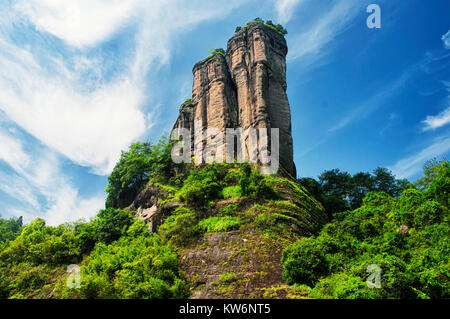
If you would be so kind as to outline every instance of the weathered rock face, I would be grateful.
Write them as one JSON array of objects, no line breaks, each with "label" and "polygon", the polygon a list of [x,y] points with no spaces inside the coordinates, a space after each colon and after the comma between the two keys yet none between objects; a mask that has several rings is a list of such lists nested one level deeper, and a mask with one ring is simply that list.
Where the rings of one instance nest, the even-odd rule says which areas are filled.
[{"label": "weathered rock face", "polygon": [[[174,128],[187,128],[192,135],[191,146],[194,158],[205,158],[201,156],[209,147],[212,154],[226,154],[226,148],[225,138],[226,128],[240,128],[244,131],[249,128],[267,128],[270,142],[270,128],[279,128],[279,153],[280,169],[295,177],[296,171],[293,161],[293,149],[291,131],[291,119],[290,108],[286,92],[286,62],[287,46],[284,37],[275,31],[261,24],[251,22],[247,27],[239,31],[229,40],[225,57],[220,54],[216,54],[196,64],[193,69],[194,77],[192,95],[192,100],[182,105]],[[258,151],[248,137],[242,145],[243,159],[247,161]],[[223,149],[217,149],[217,143],[212,143],[218,131],[206,131],[211,128],[218,129],[224,136]]]}]

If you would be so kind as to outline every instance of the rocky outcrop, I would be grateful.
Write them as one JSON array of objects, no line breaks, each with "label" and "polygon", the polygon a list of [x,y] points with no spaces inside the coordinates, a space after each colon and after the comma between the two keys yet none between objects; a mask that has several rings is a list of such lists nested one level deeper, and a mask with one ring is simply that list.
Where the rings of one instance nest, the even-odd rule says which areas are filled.
[{"label": "rocky outcrop", "polygon": [[143,220],[147,225],[149,230],[153,232],[157,231],[158,226],[162,224],[166,218],[172,214],[172,212],[182,205],[176,201],[163,203],[159,201],[166,198],[171,194],[166,190],[158,185],[149,184],[138,194],[134,200],[125,210],[135,212],[134,218]]},{"label": "rocky outcrop", "polygon": [[[212,154],[223,154],[225,160],[226,149],[217,149],[217,143],[212,143],[218,132],[222,132],[225,146],[225,138],[226,128],[240,128],[244,131],[249,128],[267,128],[270,142],[270,128],[279,128],[279,154],[280,168],[283,172],[295,177],[296,171],[293,161],[293,149],[291,131],[291,117],[290,108],[286,92],[286,63],[287,45],[284,37],[274,30],[260,23],[252,23],[236,33],[228,42],[226,54],[217,53],[196,64],[193,69],[194,81],[193,80],[192,98],[181,106],[179,116],[173,128],[187,128],[191,134],[191,150],[194,157],[204,159],[202,155],[209,147]],[[247,161],[260,150],[254,148],[262,143],[259,136],[257,144],[252,143],[248,136],[242,146],[243,159]],[[208,128],[217,128],[209,133]]]}]

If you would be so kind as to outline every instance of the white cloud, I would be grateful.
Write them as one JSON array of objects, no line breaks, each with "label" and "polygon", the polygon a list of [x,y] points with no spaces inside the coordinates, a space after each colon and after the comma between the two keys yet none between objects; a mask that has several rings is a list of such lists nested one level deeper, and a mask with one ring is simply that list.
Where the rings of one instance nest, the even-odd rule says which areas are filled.
[{"label": "white cloud", "polygon": [[305,31],[292,37],[290,41],[289,59],[292,60],[303,58],[304,59],[309,59],[311,64],[324,55],[323,49],[328,44],[337,36],[346,30],[357,15],[361,12],[362,4],[361,0],[339,0],[329,9],[324,9],[322,6],[322,14],[317,18],[312,21],[314,21],[312,25],[303,27]]},{"label": "white cloud", "polygon": [[277,22],[281,24],[285,24],[289,22],[291,19],[294,10],[296,6],[300,3],[306,1],[304,0],[277,0],[275,6],[277,13]]},{"label": "white cloud", "polygon": [[[34,0],[20,3],[14,7],[30,19],[31,23],[74,46],[94,45],[108,38],[133,15],[138,26],[133,57],[126,61],[116,61],[128,67],[108,82],[102,81],[93,84],[85,78],[84,74],[100,76],[98,57],[87,57],[81,52],[69,58],[74,62],[74,69],[68,69],[67,59],[53,54],[53,48],[44,48],[44,55],[48,54],[46,64],[41,61],[43,57],[28,47],[23,48],[9,40],[11,34],[0,34],[0,108],[16,123],[45,144],[66,156],[77,164],[93,168],[94,173],[106,175],[111,171],[122,150],[145,133],[146,129],[153,124],[147,121],[156,119],[144,114],[142,109],[146,96],[145,78],[150,67],[157,68],[159,63],[168,62],[171,43],[182,29],[215,17],[223,16],[239,5],[239,1],[227,1],[220,4],[197,1],[186,2],[173,0],[148,2],[141,0],[118,1],[94,0],[80,0],[69,5],[65,2],[53,0],[38,1]],[[74,28],[72,16],[78,7],[81,11],[82,23],[81,29]]]},{"label": "white cloud", "polygon": [[425,120],[421,122],[424,124],[423,131],[425,131],[434,130],[438,128],[443,127],[450,123],[450,82],[444,81],[442,81],[442,83],[446,88],[447,92],[449,93],[446,100],[447,106],[443,111],[438,114],[433,116],[431,115],[427,116]]},{"label": "white cloud", "polygon": [[424,131],[433,130],[444,126],[450,123],[450,106],[437,115],[433,116],[427,116],[427,117],[423,122],[425,125],[423,129]]},{"label": "white cloud", "polygon": [[117,29],[125,24],[135,13],[142,0],[73,0],[69,1],[53,0],[22,0],[15,5],[15,9],[24,13],[38,29],[49,33],[67,42],[69,45],[79,47],[91,46],[110,37]]},{"label": "white cloud", "polygon": [[8,207],[8,213],[17,216],[21,215],[27,223],[37,217],[44,217],[49,225],[57,225],[64,222],[93,217],[104,205],[104,194],[82,199],[75,187],[71,184],[70,178],[66,176],[60,167],[59,157],[49,149],[35,146],[30,155],[25,152],[23,143],[18,139],[0,127],[0,160],[10,165],[14,173],[0,172],[0,190],[16,200],[20,205],[13,207]]},{"label": "white cloud", "polygon": [[81,198],[77,190],[70,186],[63,186],[51,199],[51,206],[47,211],[43,212],[47,224],[52,225],[58,225],[68,221],[76,221],[81,219],[88,220],[96,215],[100,209],[104,207],[104,198],[101,196],[85,199]]},{"label": "white cloud", "polygon": [[[151,1],[139,0],[75,0],[70,2],[55,0],[21,0],[7,2],[0,10],[0,115],[4,114],[11,120],[38,141],[31,149],[23,147],[24,140],[0,128],[0,159],[9,165],[15,173],[0,172],[0,190],[19,201],[21,205],[8,207],[8,214],[23,215],[28,221],[38,216],[44,218],[52,225],[95,215],[104,204],[104,193],[87,198],[81,195],[69,176],[59,167],[62,155],[79,165],[91,168],[93,173],[105,175],[111,171],[121,152],[132,142],[140,138],[157,119],[154,115],[155,108],[144,111],[145,100],[154,88],[147,88],[146,81],[150,70],[156,70],[163,64],[169,61],[172,44],[179,39],[182,32],[206,20],[222,18],[246,1],[226,0],[213,2],[172,0]],[[117,43],[119,50],[130,52],[124,58],[112,55],[105,62],[100,45],[107,40],[113,40],[117,32],[127,25],[134,27],[127,44]]]},{"label": "white cloud", "polygon": [[441,37],[442,40],[444,44],[445,48],[450,49],[450,28],[449,31]]},{"label": "white cloud", "polygon": [[0,108],[15,122],[24,129],[50,147],[57,150],[80,165],[93,167],[95,172],[101,174],[106,174],[111,170],[122,150],[145,131],[145,117],[139,108],[143,100],[143,93],[131,84],[130,80],[126,78],[118,80],[91,93],[84,94],[67,85],[64,80],[54,79],[40,74],[39,70],[5,60],[0,55],[0,67],[9,74],[9,79],[0,76]]},{"label": "white cloud", "polygon": [[0,128],[0,160],[4,161],[14,169],[18,169],[20,166],[18,164],[28,166],[30,161],[29,156],[25,153],[19,140],[13,138],[8,134]]},{"label": "white cloud", "polygon": [[450,150],[450,137],[445,136],[435,140],[432,144],[428,146],[416,154],[402,159],[398,161],[395,165],[389,168],[398,178],[407,178],[411,177],[420,172],[421,172],[423,165],[426,161],[444,154]]}]

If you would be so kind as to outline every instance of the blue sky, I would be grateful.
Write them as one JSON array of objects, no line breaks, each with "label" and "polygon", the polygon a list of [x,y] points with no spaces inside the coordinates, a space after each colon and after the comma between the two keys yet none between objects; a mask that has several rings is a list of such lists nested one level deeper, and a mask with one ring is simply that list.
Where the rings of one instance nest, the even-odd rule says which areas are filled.
[{"label": "blue sky", "polygon": [[[398,176],[413,180],[420,176],[423,163],[428,159],[448,157],[450,146],[450,2],[446,0],[421,1],[353,0],[230,0],[223,1],[138,0],[3,0],[0,5],[0,212],[3,217],[24,216],[25,222],[41,216],[52,225],[94,216],[104,205],[107,177],[121,153],[133,140],[157,140],[163,133],[169,131],[177,116],[179,105],[192,94],[192,65],[208,55],[208,49],[224,47],[236,28],[257,17],[283,24],[288,30],[288,95],[291,105],[295,160],[299,176],[317,177],[323,170],[338,168],[351,172],[370,171],[379,166],[388,167]],[[368,29],[366,8],[371,2],[381,6],[381,29]]]}]

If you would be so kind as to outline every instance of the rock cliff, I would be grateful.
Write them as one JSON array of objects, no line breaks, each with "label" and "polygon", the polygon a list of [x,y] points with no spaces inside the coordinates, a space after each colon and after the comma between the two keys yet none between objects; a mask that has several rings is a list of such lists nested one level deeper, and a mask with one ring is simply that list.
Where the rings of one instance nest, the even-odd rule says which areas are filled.
[{"label": "rock cliff", "polygon": [[[196,64],[193,69],[194,80],[193,81],[192,98],[182,104],[179,116],[173,129],[182,128],[189,130],[191,137],[190,143],[192,155],[197,159],[204,159],[203,155],[206,149],[211,154],[223,154],[225,160],[226,148],[225,137],[227,128],[246,130],[250,128],[258,129],[267,127],[269,144],[271,128],[279,128],[279,153],[280,171],[296,177],[296,169],[293,160],[293,149],[291,131],[291,117],[290,108],[286,92],[286,63],[287,45],[284,37],[274,30],[260,23],[251,23],[246,27],[240,30],[229,40],[225,54],[219,53],[213,55]],[[262,150],[256,146],[261,144],[261,137],[257,136],[257,143],[251,143],[251,139],[248,135],[242,143],[242,157],[247,162]],[[224,139],[222,149],[218,149],[217,144],[213,142],[219,131]]]}]

